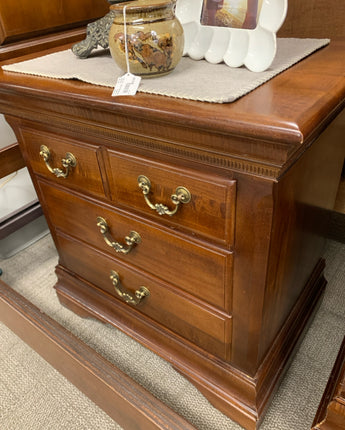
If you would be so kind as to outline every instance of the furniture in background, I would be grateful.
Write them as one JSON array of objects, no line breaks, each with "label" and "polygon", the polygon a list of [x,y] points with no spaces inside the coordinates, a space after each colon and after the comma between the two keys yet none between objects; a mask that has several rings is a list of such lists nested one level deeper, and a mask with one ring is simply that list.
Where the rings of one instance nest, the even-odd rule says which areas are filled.
[{"label": "furniture in background", "polygon": [[343,0],[333,0],[331,8],[328,0],[309,0],[301,2],[300,0],[288,0],[288,6],[287,15],[285,20],[277,35],[278,37],[317,38],[329,38],[332,40],[343,40],[345,37],[345,28],[344,24],[345,12],[345,4]]},{"label": "furniture in background", "polygon": [[[279,37],[318,38],[329,38],[332,40],[345,40],[345,2],[342,0],[334,0],[331,8],[328,0],[310,0],[302,2],[298,0],[288,0],[288,9],[286,18],[282,26],[277,35]],[[345,164],[344,164],[336,201],[330,221],[328,233],[330,239],[336,240],[345,243]]]},{"label": "furniture in background", "polygon": [[[3,216],[0,216],[0,244],[4,247],[3,239],[15,232],[40,216],[42,216],[42,210],[37,197],[23,205],[17,205],[17,202],[14,203],[15,209],[9,213]],[[0,178],[5,177],[25,167],[25,164],[20,151],[18,144],[15,143],[4,148],[0,149]],[[1,249],[0,254],[2,258],[4,258],[3,249]]]},{"label": "furniture in background", "polygon": [[[64,0],[60,2],[48,2],[36,0],[17,2],[10,0],[3,0],[0,4],[0,60],[4,60],[24,54],[65,43],[79,41],[85,34],[85,27],[87,23],[105,14],[109,8],[109,3],[105,0]],[[27,196],[23,197],[23,204],[14,202],[15,209],[8,214],[0,214],[0,243],[2,247],[1,259],[20,248],[20,243],[31,243],[34,237],[38,237],[46,231],[46,225],[43,219],[40,205],[37,198],[31,199],[30,178],[20,171],[19,187],[23,184],[23,189],[28,188]],[[0,178],[9,175],[25,166],[18,145],[14,144],[4,148],[0,141],[0,174]],[[26,228],[17,234],[17,231],[30,223],[31,228]],[[21,200],[15,194],[13,200]]]},{"label": "furniture in background", "polygon": [[51,47],[57,46],[63,43],[71,43],[79,41],[85,36],[86,30],[86,24],[106,14],[109,10],[109,3],[105,0],[62,0],[58,1],[26,0],[18,2],[11,0],[1,0],[0,7],[0,61],[10,58]]},{"label": "furniture in background", "polygon": [[0,133],[1,137],[0,144],[0,259],[7,258],[34,242],[47,233],[48,229],[34,188],[17,143],[13,143],[16,139],[12,130],[1,115],[0,120]]},{"label": "furniture in background", "polygon": [[343,342],[339,351],[338,356],[333,368],[316,416],[314,421],[312,430],[341,430],[345,428],[345,336]]},{"label": "furniture in background", "polygon": [[[18,144],[14,144],[10,146],[0,149],[0,179],[8,175],[8,174],[18,170],[24,166],[24,161],[20,152]],[[5,231],[5,227],[0,222],[0,241],[2,236],[10,233]],[[0,267],[0,275],[3,273]]]},{"label": "furniture in background", "polygon": [[0,178],[4,177],[20,169],[25,166],[25,164],[18,145],[17,142],[13,144],[0,149]]},{"label": "furniture in background", "polygon": [[97,404],[125,430],[196,430],[193,426],[110,362],[63,327],[6,284],[0,280],[0,320],[71,382]]},{"label": "furniture in background", "polygon": [[17,144],[16,143],[0,149],[0,181],[0,258],[3,259],[10,257],[21,250],[38,240],[49,232],[47,224],[43,215],[41,207],[36,193]]},{"label": "furniture in background", "polygon": [[330,227],[328,233],[329,237],[334,240],[345,243],[345,166],[344,164],[336,200],[335,205],[333,209],[331,218],[330,223]]}]

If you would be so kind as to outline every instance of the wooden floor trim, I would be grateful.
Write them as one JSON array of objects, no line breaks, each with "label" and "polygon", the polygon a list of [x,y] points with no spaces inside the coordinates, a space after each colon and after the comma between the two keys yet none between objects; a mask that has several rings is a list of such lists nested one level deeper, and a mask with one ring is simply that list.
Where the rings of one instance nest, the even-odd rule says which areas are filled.
[{"label": "wooden floor trim", "polygon": [[344,338],[326,387],[313,423],[312,430],[341,430],[345,428],[345,336]]},{"label": "wooden floor trim", "polygon": [[147,430],[196,430],[193,426],[146,390],[59,324],[41,311],[26,299],[0,280],[0,318],[2,322],[94,402],[121,426],[126,430],[134,430],[140,428]]}]

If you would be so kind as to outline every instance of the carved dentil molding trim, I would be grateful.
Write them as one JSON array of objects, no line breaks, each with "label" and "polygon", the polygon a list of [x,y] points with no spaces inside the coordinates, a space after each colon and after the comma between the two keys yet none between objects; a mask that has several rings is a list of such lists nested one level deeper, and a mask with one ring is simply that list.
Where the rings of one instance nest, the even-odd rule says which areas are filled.
[{"label": "carved dentil molding trim", "polygon": [[99,138],[101,136],[109,141],[109,147],[114,144],[117,149],[128,149],[123,146],[124,142],[129,147],[155,152],[163,153],[171,157],[181,158],[229,170],[251,174],[271,179],[277,179],[281,173],[281,168],[256,161],[252,161],[235,156],[216,154],[203,150],[184,147],[180,146],[178,142],[160,140],[155,138],[147,138],[140,136],[130,135],[120,131],[105,127],[92,123],[91,121],[87,124],[55,114],[27,111],[23,109],[19,111],[6,105],[6,114],[16,116],[20,115],[22,119],[46,125],[49,129],[54,128],[61,131],[66,130],[71,136],[80,140],[82,136]]}]

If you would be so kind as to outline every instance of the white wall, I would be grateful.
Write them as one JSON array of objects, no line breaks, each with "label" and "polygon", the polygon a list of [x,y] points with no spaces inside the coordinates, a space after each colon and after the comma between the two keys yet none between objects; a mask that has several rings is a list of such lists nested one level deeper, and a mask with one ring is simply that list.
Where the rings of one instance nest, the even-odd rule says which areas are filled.
[{"label": "white wall", "polygon": [[16,142],[16,138],[12,130],[6,121],[3,115],[1,113],[0,115],[0,148],[4,147],[15,142]]}]

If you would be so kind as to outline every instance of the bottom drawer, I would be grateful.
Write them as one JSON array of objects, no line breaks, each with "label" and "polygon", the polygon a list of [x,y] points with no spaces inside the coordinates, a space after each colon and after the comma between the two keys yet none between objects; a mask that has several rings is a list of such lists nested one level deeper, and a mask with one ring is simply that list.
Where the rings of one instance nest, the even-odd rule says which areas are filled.
[{"label": "bottom drawer", "polygon": [[[60,264],[95,286],[119,300],[125,306],[131,307],[134,312],[138,312],[150,318],[161,325],[211,353],[223,359],[227,359],[230,348],[231,317],[222,313],[187,295],[176,291],[168,284],[163,284],[155,278],[104,254],[83,243],[59,233],[57,239],[60,252]],[[116,289],[110,275],[115,272],[119,275]],[[149,292],[147,296],[139,294],[141,287],[145,287],[145,291]],[[116,290],[123,293],[123,298],[118,294]],[[129,299],[131,303],[126,303],[124,299]]]}]

